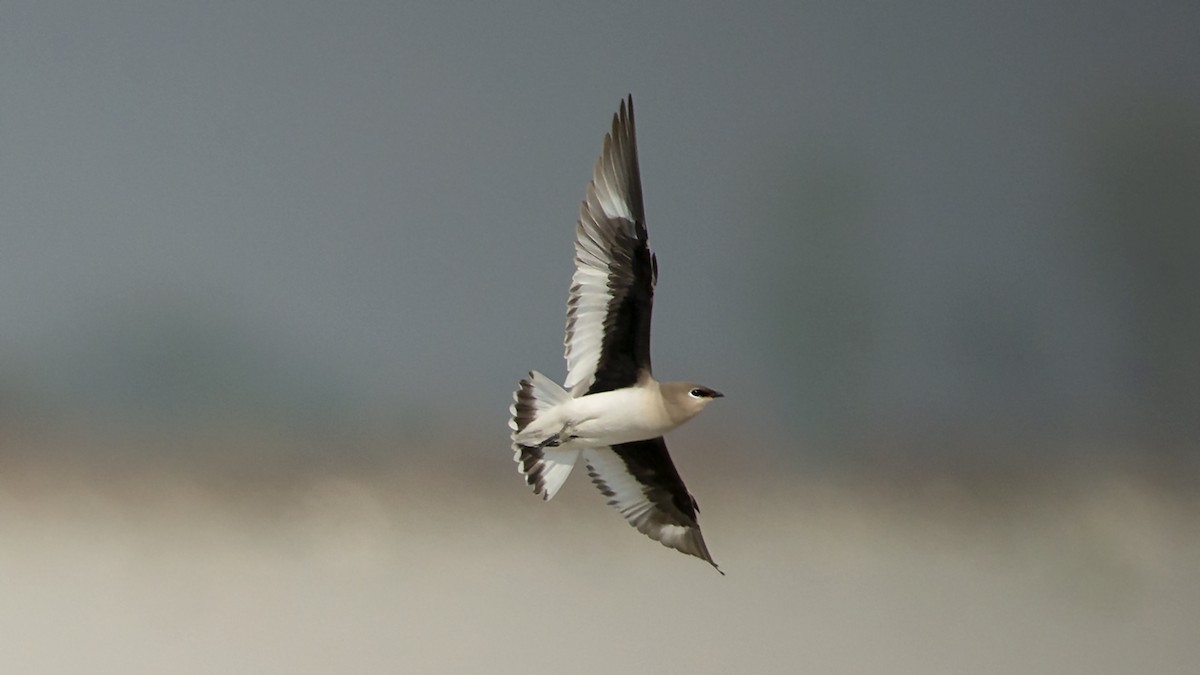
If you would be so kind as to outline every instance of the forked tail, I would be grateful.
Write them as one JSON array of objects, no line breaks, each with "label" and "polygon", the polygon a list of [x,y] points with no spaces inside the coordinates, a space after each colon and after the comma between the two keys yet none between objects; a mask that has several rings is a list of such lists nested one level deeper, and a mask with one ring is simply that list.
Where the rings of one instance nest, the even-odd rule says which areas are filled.
[{"label": "forked tail", "polygon": [[519,388],[514,394],[514,402],[510,407],[511,418],[509,424],[512,431],[512,447],[519,471],[536,493],[546,500],[551,499],[561,487],[571,472],[580,454],[578,449],[570,450],[544,445],[526,445],[517,442],[516,437],[543,412],[571,399],[569,393],[547,377],[535,371],[530,371],[528,379],[521,379]]}]

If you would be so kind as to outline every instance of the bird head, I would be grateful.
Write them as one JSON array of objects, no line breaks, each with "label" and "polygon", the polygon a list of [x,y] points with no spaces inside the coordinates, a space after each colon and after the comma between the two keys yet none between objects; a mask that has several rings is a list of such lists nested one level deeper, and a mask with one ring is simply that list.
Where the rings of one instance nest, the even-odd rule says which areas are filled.
[{"label": "bird head", "polygon": [[698,414],[714,400],[723,397],[722,393],[700,384],[683,382],[671,382],[662,385],[663,398],[669,415],[678,424],[685,422]]}]

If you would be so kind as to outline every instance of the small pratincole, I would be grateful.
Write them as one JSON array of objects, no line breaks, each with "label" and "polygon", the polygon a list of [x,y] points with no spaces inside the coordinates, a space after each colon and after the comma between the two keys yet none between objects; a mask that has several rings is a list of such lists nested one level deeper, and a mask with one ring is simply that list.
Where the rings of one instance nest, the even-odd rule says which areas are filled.
[{"label": "small pratincole", "polygon": [[705,560],[720,571],[708,551],[697,521],[698,508],[669,457],[663,435],[691,419],[722,393],[696,383],[656,381],[651,375],[650,331],[657,262],[648,245],[637,153],[632,96],[622,103],[605,138],[576,226],[575,270],[568,300],[565,347],[568,375],[563,387],[538,372],[530,372],[514,395],[510,424],[514,458],[533,491],[547,501],[559,491],[582,453],[592,481],[632,526],[664,545]]}]

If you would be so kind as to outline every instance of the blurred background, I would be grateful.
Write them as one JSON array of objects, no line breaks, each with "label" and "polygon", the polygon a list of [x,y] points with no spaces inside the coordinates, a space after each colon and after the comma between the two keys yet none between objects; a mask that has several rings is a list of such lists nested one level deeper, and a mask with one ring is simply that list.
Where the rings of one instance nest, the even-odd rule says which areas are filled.
[{"label": "blurred background", "polygon": [[[454,672],[1193,673],[1200,656],[1200,299],[1200,3],[1172,2],[655,3],[13,2],[0,9],[0,646],[13,672]],[[562,379],[562,331],[578,205],[612,115],[625,93],[634,93],[651,241],[661,261],[654,334],[656,376],[702,380],[728,397],[669,439],[677,466],[700,503],[707,542],[728,578],[637,535],[579,475],[548,505],[530,495],[512,465],[505,418],[515,381],[531,368]]]}]

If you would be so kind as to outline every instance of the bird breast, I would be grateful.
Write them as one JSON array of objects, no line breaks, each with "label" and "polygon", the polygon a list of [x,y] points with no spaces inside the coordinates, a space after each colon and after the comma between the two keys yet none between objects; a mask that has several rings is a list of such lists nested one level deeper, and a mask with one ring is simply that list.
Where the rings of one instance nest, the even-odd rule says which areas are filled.
[{"label": "bird breast", "polygon": [[566,416],[570,423],[572,435],[577,437],[575,443],[582,446],[602,446],[648,439],[658,437],[677,426],[667,414],[657,387],[636,386],[628,388],[588,395],[574,399],[564,404]]}]

